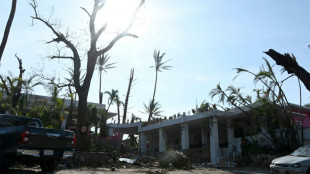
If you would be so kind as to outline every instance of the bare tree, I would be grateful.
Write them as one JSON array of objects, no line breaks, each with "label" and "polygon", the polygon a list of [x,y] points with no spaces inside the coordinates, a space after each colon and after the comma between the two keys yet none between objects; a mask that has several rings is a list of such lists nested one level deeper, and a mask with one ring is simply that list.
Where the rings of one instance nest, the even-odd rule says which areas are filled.
[{"label": "bare tree", "polygon": [[16,8],[17,0],[12,0],[12,4],[10,13],[9,18],[6,25],[2,41],[0,47],[0,62],[7,42],[11,27],[11,25],[12,25],[15,14]]},{"label": "bare tree", "polygon": [[132,16],[131,21],[126,28],[111,40],[104,48],[100,49],[98,48],[97,43],[99,38],[105,30],[108,24],[106,24],[98,28],[95,26],[95,22],[98,12],[104,7],[105,3],[99,0],[94,0],[93,8],[91,13],[86,8],[81,8],[85,11],[89,18],[90,44],[87,53],[87,65],[84,79],[81,74],[81,58],[77,48],[72,42],[67,35],[65,35],[55,27],[55,25],[48,20],[40,16],[37,9],[38,6],[35,0],[33,0],[31,4],[34,11],[34,16],[32,16],[33,20],[39,21],[52,31],[56,38],[47,43],[63,43],[69,50],[73,54],[70,56],[58,55],[51,57],[61,59],[72,60],[74,68],[73,77],[73,83],[77,93],[79,97],[78,109],[77,122],[77,149],[82,150],[87,150],[88,145],[86,140],[87,138],[86,124],[87,100],[91,81],[94,71],[97,60],[101,55],[105,55],[114,45],[118,41],[122,38],[127,36],[137,38],[137,36],[133,34],[129,33],[129,29],[132,27],[134,19],[136,18],[137,13],[142,6],[146,0],[141,0],[134,13]]}]

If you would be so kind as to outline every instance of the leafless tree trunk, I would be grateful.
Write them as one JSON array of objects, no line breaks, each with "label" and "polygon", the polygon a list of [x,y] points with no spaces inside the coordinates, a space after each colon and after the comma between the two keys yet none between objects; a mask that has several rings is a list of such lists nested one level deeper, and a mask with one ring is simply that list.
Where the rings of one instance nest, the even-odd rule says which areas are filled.
[{"label": "leafless tree trunk", "polygon": [[17,59],[19,63],[19,75],[17,84],[15,94],[13,94],[12,99],[12,107],[15,108],[16,108],[18,101],[21,96],[21,93],[23,81],[23,74],[25,71],[25,70],[24,68],[23,70],[22,61],[16,54],[15,56]]},{"label": "leafless tree trunk", "polygon": [[137,38],[137,36],[128,32],[132,25],[138,11],[142,6],[146,0],[141,0],[134,13],[132,17],[129,25],[119,34],[111,40],[107,46],[101,49],[98,49],[97,44],[98,39],[105,30],[108,24],[102,25],[97,31],[95,25],[95,21],[98,11],[104,7],[104,3],[99,0],[95,0],[92,13],[88,12],[85,8],[82,8],[86,13],[89,17],[90,42],[90,46],[87,53],[87,61],[86,74],[84,78],[81,83],[81,59],[76,47],[68,38],[68,36],[66,36],[56,29],[52,23],[38,15],[37,8],[37,4],[35,0],[31,4],[35,14],[32,18],[41,22],[52,31],[56,38],[47,43],[55,42],[59,43],[60,42],[64,43],[68,49],[72,52],[72,56],[61,56],[63,55],[54,56],[51,58],[69,59],[73,61],[74,66],[73,70],[73,74],[74,86],[79,97],[78,109],[77,122],[77,149],[82,150],[87,150],[88,146],[87,141],[87,124],[86,126],[87,99],[91,82],[92,77],[94,72],[96,62],[98,57],[108,52],[114,45],[117,41],[124,37],[128,36]]},{"label": "leafless tree trunk", "polygon": [[2,41],[0,47],[0,61],[1,61],[4,50],[7,42],[8,38],[12,23],[13,23],[13,20],[15,15],[17,0],[12,0],[12,5],[8,21],[7,20],[7,25],[6,25]]}]

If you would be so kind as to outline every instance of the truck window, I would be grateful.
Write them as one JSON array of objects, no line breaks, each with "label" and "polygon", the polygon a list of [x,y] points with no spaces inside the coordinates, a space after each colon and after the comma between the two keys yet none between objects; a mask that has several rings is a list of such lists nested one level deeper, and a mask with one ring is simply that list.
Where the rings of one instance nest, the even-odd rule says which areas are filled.
[{"label": "truck window", "polygon": [[1,126],[4,127],[18,126],[22,126],[23,125],[21,121],[13,118],[6,118],[2,121]]},{"label": "truck window", "polygon": [[36,127],[40,127],[40,124],[36,121],[28,121],[26,124],[26,126]]}]

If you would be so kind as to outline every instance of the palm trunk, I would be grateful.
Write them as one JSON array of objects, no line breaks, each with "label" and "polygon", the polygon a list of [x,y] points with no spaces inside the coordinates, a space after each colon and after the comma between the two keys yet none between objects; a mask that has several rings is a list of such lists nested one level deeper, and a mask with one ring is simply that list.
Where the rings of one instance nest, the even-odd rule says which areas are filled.
[{"label": "palm trunk", "polygon": [[156,69],[156,75],[155,80],[154,89],[152,101],[154,104],[155,98],[155,97],[157,86],[158,72]]},{"label": "palm trunk", "polygon": [[117,101],[117,105],[118,119],[118,124],[120,124],[120,108],[119,110],[120,105],[119,101]]},{"label": "palm trunk", "polygon": [[[100,70],[100,75],[99,73],[100,78],[99,81],[100,79],[99,86],[99,103],[101,106],[102,102],[102,99],[103,95],[102,97],[101,86],[101,84],[102,80],[101,82],[102,74],[102,69],[98,69]],[[98,130],[98,118],[96,115],[95,128],[95,137],[97,137],[98,132],[97,128]],[[103,121],[101,120],[102,118],[100,120],[100,130],[102,127]]]},{"label": "palm trunk", "polygon": [[102,98],[101,85],[102,71],[100,71],[100,76],[99,89],[99,103],[102,104]]},{"label": "palm trunk", "polygon": [[[153,97],[151,102],[152,106],[154,104],[155,96],[157,85],[158,74],[158,70],[156,69],[155,68],[156,73],[155,80],[154,88]],[[153,112],[150,110],[148,121],[149,122],[151,120]]]}]

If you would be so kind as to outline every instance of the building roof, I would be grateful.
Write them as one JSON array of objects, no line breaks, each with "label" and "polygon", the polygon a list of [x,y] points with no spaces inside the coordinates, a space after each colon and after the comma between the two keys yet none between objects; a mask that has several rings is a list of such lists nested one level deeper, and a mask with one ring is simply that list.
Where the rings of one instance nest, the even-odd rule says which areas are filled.
[{"label": "building roof", "polygon": [[[212,117],[216,117],[220,119],[229,119],[241,117],[244,117],[245,115],[243,111],[249,111],[253,108],[257,108],[257,107],[261,106],[261,103],[257,102],[248,106],[244,106],[240,107],[242,110],[238,108],[231,109],[226,111],[215,110],[215,109],[204,112],[191,115],[180,115],[174,119],[164,119],[154,124],[148,124],[141,122],[132,123],[128,124],[115,124],[111,123],[106,126],[112,128],[117,132],[120,132],[126,134],[128,133],[137,134],[141,132],[149,131],[175,125],[179,125],[183,123],[201,124],[202,120],[206,118]],[[289,103],[292,109],[292,113],[294,114],[296,122],[302,120],[302,124],[306,127],[310,127],[310,107],[302,106],[301,109],[301,113],[302,119],[298,116],[299,112],[296,112],[299,108],[299,105]]]}]

